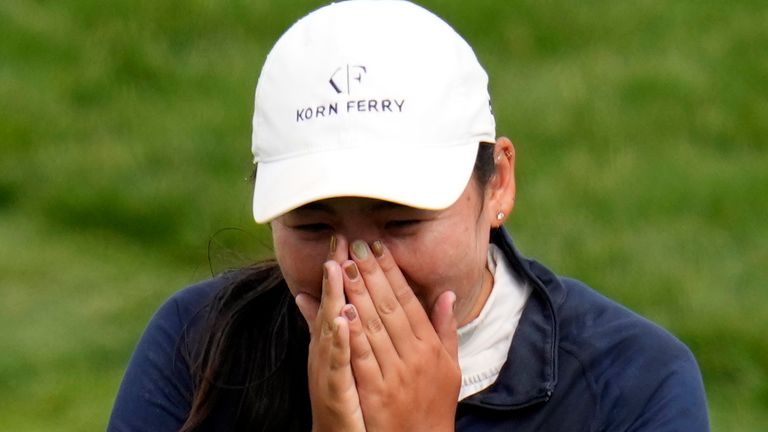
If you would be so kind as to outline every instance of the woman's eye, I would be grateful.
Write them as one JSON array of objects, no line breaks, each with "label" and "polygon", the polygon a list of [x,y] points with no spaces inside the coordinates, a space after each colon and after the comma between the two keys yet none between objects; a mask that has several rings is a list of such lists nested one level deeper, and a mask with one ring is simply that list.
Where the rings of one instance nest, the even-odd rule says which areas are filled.
[{"label": "woman's eye", "polygon": [[329,224],[319,223],[313,223],[311,224],[302,224],[294,226],[294,229],[305,232],[311,233],[315,233],[329,231],[333,229]]},{"label": "woman's eye", "polygon": [[395,220],[387,222],[384,226],[388,229],[400,229],[413,227],[420,223],[422,220],[414,219],[407,219],[403,220]]}]

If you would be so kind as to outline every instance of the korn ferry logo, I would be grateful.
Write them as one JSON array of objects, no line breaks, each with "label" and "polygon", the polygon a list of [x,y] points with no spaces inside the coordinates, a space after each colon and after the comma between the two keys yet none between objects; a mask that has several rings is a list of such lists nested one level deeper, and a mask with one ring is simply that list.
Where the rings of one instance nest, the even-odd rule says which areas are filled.
[{"label": "korn ferry logo", "polygon": [[367,73],[367,68],[362,65],[345,65],[336,69],[330,78],[329,83],[338,94],[344,93],[351,94],[351,92],[353,81],[357,81],[358,84],[362,84],[362,80],[363,74]]},{"label": "korn ferry logo", "polygon": [[[346,64],[335,69],[331,74],[328,82],[332,88],[334,93],[337,97],[330,100],[317,101],[296,109],[296,123],[344,115],[366,114],[403,113],[405,99],[401,97],[352,98],[352,90],[364,87],[364,78],[369,72],[369,68],[363,65],[356,65]],[[347,99],[339,100],[340,95],[346,95]]]}]

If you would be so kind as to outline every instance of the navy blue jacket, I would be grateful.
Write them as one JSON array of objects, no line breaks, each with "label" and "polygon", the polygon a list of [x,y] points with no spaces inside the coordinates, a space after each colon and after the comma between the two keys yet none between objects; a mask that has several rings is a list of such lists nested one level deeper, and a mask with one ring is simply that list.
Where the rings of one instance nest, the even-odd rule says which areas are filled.
[{"label": "navy blue jacket", "polygon": [[[700,371],[688,348],[666,331],[577,281],[557,276],[538,263],[520,256],[505,230],[494,230],[491,240],[500,247],[516,272],[529,280],[532,290],[512,342],[507,360],[496,382],[490,388],[459,402],[456,421],[456,431],[669,431],[692,432],[709,430],[706,402]],[[224,282],[218,278],[187,288],[177,293],[160,308],[149,324],[132,357],[119,391],[109,424],[109,431],[176,431],[183,422],[189,410],[193,383],[177,344],[188,325],[197,319],[198,313]]]}]

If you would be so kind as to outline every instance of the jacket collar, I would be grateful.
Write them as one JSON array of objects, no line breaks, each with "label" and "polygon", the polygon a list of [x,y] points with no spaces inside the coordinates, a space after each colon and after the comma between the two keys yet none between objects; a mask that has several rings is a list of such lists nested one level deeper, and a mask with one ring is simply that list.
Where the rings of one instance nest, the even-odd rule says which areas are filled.
[{"label": "jacket collar", "polygon": [[461,403],[497,410],[508,410],[526,407],[549,399],[557,382],[557,362],[558,330],[556,308],[564,299],[564,290],[557,276],[536,261],[526,259],[517,251],[509,234],[504,228],[491,230],[491,241],[501,249],[508,260],[513,270],[524,277],[531,287],[531,294],[526,305],[512,341],[508,357],[500,372],[498,379],[491,387],[462,401]]}]

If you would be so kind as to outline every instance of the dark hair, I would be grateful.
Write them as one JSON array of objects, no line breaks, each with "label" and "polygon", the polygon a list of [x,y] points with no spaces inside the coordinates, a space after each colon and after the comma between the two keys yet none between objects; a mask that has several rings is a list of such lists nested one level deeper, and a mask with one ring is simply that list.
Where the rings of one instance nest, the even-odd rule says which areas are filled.
[{"label": "dark hair", "polygon": [[473,172],[473,177],[482,190],[486,187],[492,177],[495,173],[494,151],[495,147],[493,143],[479,143],[478,150],[476,157]]},{"label": "dark hair", "polygon": [[[207,306],[202,326],[184,341],[184,353],[191,371],[194,387],[190,411],[181,431],[188,432],[209,429],[220,421],[227,422],[232,430],[267,431],[306,431],[311,429],[311,414],[307,380],[307,363],[309,336],[306,324],[299,312],[275,261],[267,261],[220,276],[228,281]],[[492,144],[480,143],[475,161],[473,177],[482,190],[488,183],[495,172]]]}]

